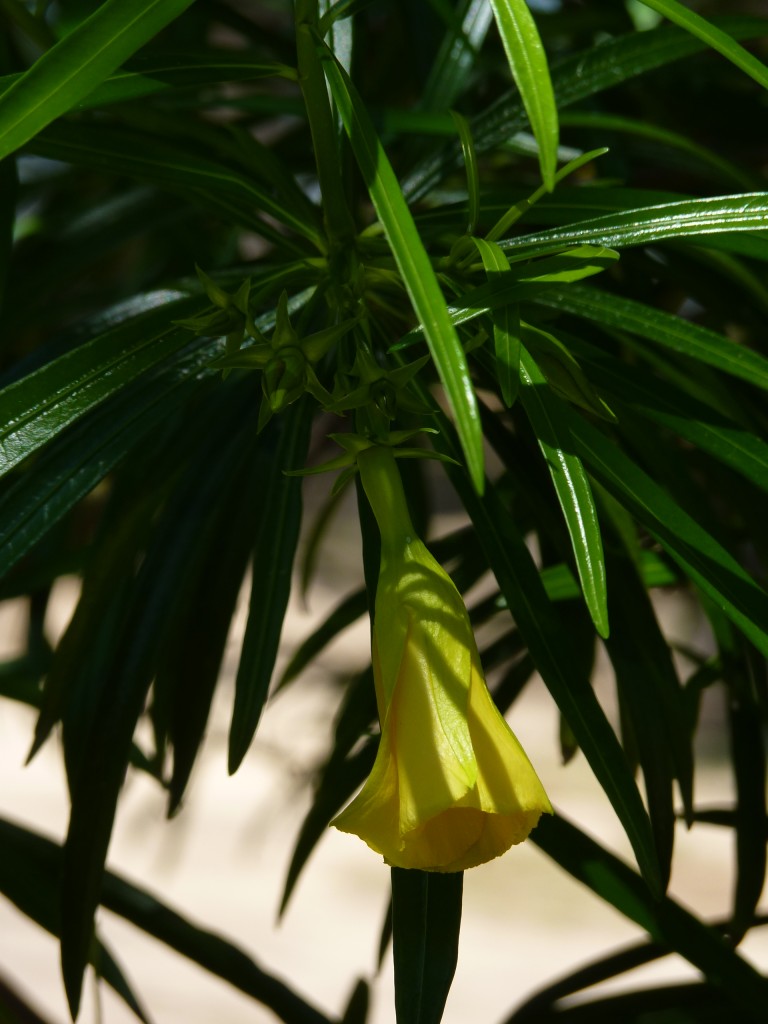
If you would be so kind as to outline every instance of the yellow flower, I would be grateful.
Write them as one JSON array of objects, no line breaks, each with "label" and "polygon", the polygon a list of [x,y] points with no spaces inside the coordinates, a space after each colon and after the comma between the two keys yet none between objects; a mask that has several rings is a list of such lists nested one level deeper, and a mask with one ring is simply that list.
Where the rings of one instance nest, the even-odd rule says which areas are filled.
[{"label": "yellow flower", "polygon": [[463,870],[495,858],[526,838],[543,812],[553,813],[547,795],[519,742],[495,706],[486,685],[467,611],[455,586],[413,531],[392,450],[379,447],[367,449],[358,456],[361,478],[382,534],[382,556],[376,599],[372,658],[381,731],[380,747],[370,776],[356,799],[331,823],[341,830],[356,834],[392,866],[446,872]]}]

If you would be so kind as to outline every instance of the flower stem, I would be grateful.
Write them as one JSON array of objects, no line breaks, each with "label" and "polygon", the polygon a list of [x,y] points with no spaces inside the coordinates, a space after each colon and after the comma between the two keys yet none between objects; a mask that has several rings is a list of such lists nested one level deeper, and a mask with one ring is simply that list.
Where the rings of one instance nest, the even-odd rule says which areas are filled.
[{"label": "flower stem", "polygon": [[410,516],[404,490],[393,452],[389,447],[376,446],[363,450],[358,456],[358,465],[362,484],[372,508],[380,531],[383,555],[401,550],[415,539],[416,535]]}]

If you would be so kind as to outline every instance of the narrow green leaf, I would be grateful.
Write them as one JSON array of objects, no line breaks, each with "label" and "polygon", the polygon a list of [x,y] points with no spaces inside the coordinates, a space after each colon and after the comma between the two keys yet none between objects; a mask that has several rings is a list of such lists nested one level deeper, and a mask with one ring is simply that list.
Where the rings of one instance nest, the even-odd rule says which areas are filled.
[{"label": "narrow green leaf", "polygon": [[[566,59],[551,74],[557,106],[559,110],[580,100],[615,87],[626,81],[705,49],[707,45],[676,27],[662,26],[654,30],[640,33],[634,32],[611,39]],[[503,143],[526,126],[525,108],[518,96],[511,92],[503,96],[472,121],[473,134],[478,152],[485,152]],[[460,147],[453,145],[442,149],[421,161],[403,181],[403,192],[411,203],[423,197],[460,164]],[[753,39],[765,36],[765,19],[757,17],[728,16],[713,18],[712,22],[735,38]]]},{"label": "narrow green leaf", "polygon": [[766,835],[766,753],[761,710],[755,698],[757,672],[761,674],[765,683],[765,663],[752,648],[737,642],[732,651],[721,650],[729,691],[728,716],[730,747],[737,797],[733,815],[736,849],[736,878],[734,887],[732,919],[728,928],[729,939],[737,945],[752,925],[764,886],[767,858]]},{"label": "narrow green leaf", "polygon": [[666,491],[592,425],[574,415],[571,419],[570,429],[577,451],[603,486],[633,514],[663,545],[672,557],[761,651],[768,654],[768,596],[751,578],[733,557],[668,495]]},{"label": "narrow green leaf", "polygon": [[464,0],[463,8],[459,13],[462,21],[454,27],[450,27],[430,68],[429,75],[421,97],[420,105],[423,110],[439,111],[451,108],[466,86],[493,17],[493,12],[486,0]]},{"label": "narrow green leaf", "polygon": [[768,192],[754,192],[745,194],[688,200],[628,210],[536,233],[503,240],[498,244],[511,256],[542,255],[576,244],[596,244],[618,249],[652,243],[672,238],[694,238],[703,245],[711,235],[735,232],[746,232],[764,229],[768,218]]},{"label": "narrow green leaf", "polygon": [[15,160],[8,159],[0,163],[0,311],[2,311],[12,250],[18,187],[18,180]]},{"label": "narrow green leaf", "polygon": [[[496,360],[498,378],[503,400],[509,409],[514,403],[520,386],[520,329],[519,306],[510,303],[492,311],[492,316],[494,335],[494,352]],[[475,238],[473,240],[480,254],[490,285],[494,282],[495,275],[509,271],[509,263],[500,248],[492,241]]]},{"label": "narrow green leaf", "polygon": [[16,482],[0,498],[0,516],[4,524],[0,547],[0,578],[42,538],[78,500],[83,497],[150,434],[162,426],[196,386],[195,380],[212,358],[212,346],[198,343],[188,357],[178,360],[149,379],[136,381],[69,427],[38,456],[33,471],[23,471]]},{"label": "narrow green leaf", "polygon": [[474,235],[478,221],[480,205],[478,164],[468,120],[462,115],[452,110],[451,115],[460,137],[467,178],[468,212],[468,223],[466,231],[468,235]]},{"label": "narrow green leaf", "polygon": [[443,874],[391,868],[392,914],[396,1024],[440,1024],[457,963],[462,904],[463,872]]},{"label": "narrow green leaf", "polygon": [[358,590],[340,602],[317,629],[297,648],[282,674],[277,688],[281,689],[296,678],[336,636],[366,613],[368,609],[366,590]]},{"label": "narrow green leaf", "polygon": [[741,46],[726,32],[718,28],[714,24],[676,0],[641,0],[642,3],[666,17],[724,56],[764,88],[768,89],[768,67]]},{"label": "narrow green leaf", "polygon": [[597,356],[596,360],[590,358],[589,366],[591,379],[605,392],[630,405],[633,410],[670,429],[743,475],[768,493],[768,445],[755,434],[737,425],[710,406],[700,402],[673,385],[648,372],[640,365],[626,367],[615,360],[600,359],[600,353],[593,349]]},{"label": "narrow green leaf", "polygon": [[[261,444],[257,417],[244,415],[242,429],[234,428],[225,442],[238,454],[218,489],[210,520],[205,529],[200,528],[184,586],[176,587],[175,608],[158,654],[158,665],[154,682],[152,711],[155,728],[164,728],[173,751],[173,769],[168,785],[169,795],[168,814],[172,816],[178,809],[204,737],[234,612],[253,546],[253,525],[258,519],[263,500],[262,479],[253,471]],[[253,401],[248,387],[248,406]]]},{"label": "narrow green leaf", "polygon": [[599,522],[588,478],[580,459],[572,453],[567,426],[560,415],[562,402],[551,392],[544,376],[526,348],[521,346],[522,401],[548,466],[568,529],[585,601],[596,629],[604,639],[609,632],[605,565]]},{"label": "narrow green leaf", "polygon": [[563,818],[558,815],[541,820],[531,839],[565,870],[645,930],[653,940],[678,953],[701,971],[710,983],[726,994],[739,1009],[745,1021],[761,1021],[768,996],[768,980],[738,955],[727,941],[669,897],[654,898],[647,890],[640,877],[622,862]]},{"label": "narrow green leaf", "polygon": [[[510,266],[508,270],[494,273],[494,280],[463,293],[447,309],[450,321],[456,326],[465,324],[484,314],[540,295],[559,283],[571,283],[602,272],[613,264],[618,258],[618,252],[599,246],[586,246],[577,247],[543,259]],[[425,330],[420,324],[392,346],[389,351],[396,351],[407,347],[421,338]]]},{"label": "narrow green leaf", "polygon": [[[624,559],[615,558],[611,564],[615,565],[615,574],[623,583],[611,593],[610,609],[615,609],[613,636],[606,645],[617,673],[626,684],[633,723],[642,720],[645,741],[650,749],[648,759],[640,750],[642,770],[664,770],[667,754],[675,777],[678,781],[686,819],[691,821],[693,813],[693,788],[694,768],[691,729],[683,694],[670,647],[659,627],[654,609],[646,589],[648,583],[641,579],[636,567]],[[672,813],[671,795],[667,812]]]},{"label": "narrow green leaf", "polygon": [[431,354],[455,416],[457,428],[470,475],[477,492],[481,493],[484,485],[482,435],[477,404],[463,349],[446,310],[446,304],[430,261],[407,206],[391,165],[373,128],[366,110],[349,78],[325,47],[324,64],[328,81],[369,193],[390,245],[418,319],[423,328]]},{"label": "narrow green leaf", "polygon": [[[117,875],[107,872],[104,877],[103,905],[141,930],[269,1008],[286,1024],[330,1024],[328,1018],[298,996],[287,985],[261,969],[244,951],[217,935],[196,926],[146,891],[136,887]],[[6,878],[14,882],[34,871],[38,885],[35,891],[29,886],[29,891],[43,909],[57,906],[56,891],[60,883],[61,849],[56,843],[30,830],[0,819],[0,836],[4,855],[0,860],[0,890],[4,887]]]},{"label": "narrow green leaf", "polygon": [[[136,55],[126,62],[126,66],[112,74],[75,105],[75,109],[82,110],[139,99],[159,93],[166,93],[174,89],[191,89],[232,81],[251,81],[274,76],[296,80],[296,70],[276,62],[263,60],[257,55],[250,55],[244,51],[234,52],[207,50],[199,52],[181,52],[165,55],[156,53]],[[25,75],[21,72],[0,77],[0,97]]]},{"label": "narrow green leaf", "polygon": [[30,149],[40,155],[122,176],[126,175],[195,200],[252,229],[282,245],[290,241],[269,225],[260,214],[267,214],[291,228],[301,237],[307,238],[319,249],[323,245],[318,227],[286,203],[276,199],[250,175],[238,168],[206,156],[184,142],[164,140],[154,135],[122,128],[118,131],[102,125],[63,123],[50,126],[30,144]]},{"label": "narrow green leaf", "polygon": [[693,141],[683,134],[644,120],[617,115],[589,112],[563,113],[560,118],[561,125],[569,127],[584,127],[602,132],[615,132],[635,136],[681,152],[691,157],[692,164],[708,167],[722,178],[729,180],[750,193],[764,181],[753,173],[743,169],[713,150]]},{"label": "narrow green leaf", "polygon": [[122,0],[104,0],[92,14],[41,56],[31,68],[0,97],[0,159],[12,153],[32,138],[44,127],[65,113],[103,81],[124,61],[189,6],[193,0],[134,0],[129,5]]},{"label": "narrow green leaf", "polygon": [[[542,185],[532,193],[511,206],[486,234],[486,240],[495,242],[507,232],[515,223],[547,195],[547,189]],[[599,148],[582,154],[570,161],[555,174],[554,181],[555,185],[579,169],[608,152],[607,148]]]},{"label": "narrow green leaf", "polygon": [[[112,584],[120,599],[112,607],[118,624],[102,663],[93,671],[90,649],[94,638],[80,631],[80,642],[88,646],[88,655],[69,648],[68,655],[74,663],[73,690],[63,709],[65,755],[72,807],[62,866],[62,969],[68,1000],[75,1015],[79,1004],[83,971],[88,955],[117,801],[130,754],[132,736],[176,615],[176,595],[188,591],[205,561],[216,547],[220,491],[241,468],[242,448],[231,440],[252,402],[250,388],[241,386],[233,401],[232,389],[214,391],[214,400],[189,435],[195,443],[183,473],[161,512],[150,520],[151,532],[140,549],[144,558],[136,571],[136,547],[128,549],[130,570]],[[155,505],[163,500],[162,488],[150,489]],[[112,542],[112,531],[101,529],[107,545]]]},{"label": "narrow green leaf", "polygon": [[374,763],[378,741],[368,735],[360,748],[351,754],[352,748],[369,733],[377,715],[372,667],[351,679],[335,725],[334,743],[326,762],[319,771],[315,785],[313,802],[302,823],[287,872],[279,913],[283,914],[300,875],[313,850],[327,830],[329,823],[369,775]]},{"label": "narrow green leaf", "polygon": [[572,285],[566,289],[554,287],[533,296],[535,305],[558,309],[608,326],[617,327],[700,361],[726,373],[747,381],[768,391],[768,360],[758,352],[737,344],[708,329],[635,301],[584,286]]},{"label": "narrow green leaf", "polygon": [[[61,858],[61,849],[50,841],[0,818],[0,836],[2,840],[3,855],[0,859],[0,892],[24,914],[52,935],[60,937],[59,895],[60,883],[58,870]],[[130,1008],[138,1019],[149,1024],[149,1019],[107,946],[96,935],[89,954],[91,962],[104,980]],[[37,1018],[22,1017],[10,1018],[10,1024],[35,1024]],[[5,1024],[3,1001],[0,993],[0,1019]]]},{"label": "narrow green leaf", "polygon": [[545,54],[534,19],[525,0],[490,0],[512,75],[518,89],[539,147],[539,158],[542,178],[548,190],[552,192],[557,159],[558,135],[557,108]]},{"label": "narrow green leaf", "polygon": [[301,517],[301,482],[299,478],[285,476],[284,470],[300,468],[305,463],[312,416],[312,406],[304,397],[274,420],[263,434],[262,457],[252,471],[260,476],[264,504],[260,512],[254,550],[253,578],[248,619],[235,686],[235,698],[229,738],[229,770],[232,774],[238,768],[250,745],[261,714],[272,675],[291,586],[291,579]]},{"label": "narrow green leaf", "polygon": [[173,302],[96,337],[5,388],[0,394],[4,422],[0,427],[0,477],[52,439],[66,427],[146,371],[191,341],[190,331],[172,325],[170,319],[201,312],[208,302],[195,298]]}]

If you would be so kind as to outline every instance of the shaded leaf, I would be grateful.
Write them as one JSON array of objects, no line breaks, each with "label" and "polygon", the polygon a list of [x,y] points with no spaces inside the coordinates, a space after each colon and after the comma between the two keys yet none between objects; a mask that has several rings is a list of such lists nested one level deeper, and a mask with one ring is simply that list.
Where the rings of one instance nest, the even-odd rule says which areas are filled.
[{"label": "shaded leaf", "polygon": [[392,930],[395,980],[395,1004],[397,1024],[440,1024],[457,963],[463,887],[463,872],[443,873],[392,868]]},{"label": "shaded leaf", "polygon": [[604,487],[627,508],[664,546],[675,561],[700,586],[760,650],[768,653],[768,597],[732,556],[653,480],[638,466],[594,427],[574,415],[571,421],[571,432],[578,452]]},{"label": "shaded leaf", "polygon": [[645,5],[663,15],[720,53],[765,88],[768,89],[768,67],[741,46],[726,32],[718,28],[714,24],[676,0],[641,0]]},{"label": "shaded leaf", "polygon": [[572,285],[565,289],[552,288],[533,297],[536,305],[554,308],[603,324],[622,329],[702,362],[728,374],[748,381],[768,391],[768,359],[756,351],[734,343],[711,330],[635,301],[580,285]]},{"label": "shaded leaf", "polygon": [[130,4],[117,0],[105,0],[72,31],[39,57],[35,64],[0,97],[0,159],[15,151],[49,123],[69,110],[113,72],[117,67],[189,6],[193,0],[136,0]]},{"label": "shaded leaf", "polygon": [[249,747],[258,723],[271,679],[290,591],[292,570],[301,518],[301,482],[299,478],[284,476],[284,470],[302,467],[306,459],[313,410],[306,398],[302,398],[272,422],[263,435],[262,458],[251,471],[258,475],[263,499],[255,539],[252,589],[247,623],[235,686],[235,698],[229,737],[229,770],[232,774],[239,766]]},{"label": "shaded leaf", "polygon": [[768,982],[713,929],[700,921],[669,897],[653,898],[638,875],[560,815],[542,819],[532,834],[531,839],[566,871],[643,928],[653,940],[678,953],[700,970],[711,985],[727,995],[745,1021],[759,1021],[768,996]]},{"label": "shaded leaf", "polygon": [[525,347],[521,345],[522,400],[549,468],[568,529],[585,600],[598,633],[605,638],[609,632],[605,565],[600,528],[588,477],[580,460],[572,451],[566,423],[561,420],[559,399],[551,393],[543,375]]},{"label": "shaded leaf", "polygon": [[[270,1008],[286,1024],[329,1024],[328,1018],[303,1000],[281,981],[260,969],[247,954],[218,935],[197,927],[145,890],[136,887],[118,875],[107,872],[104,879],[103,907],[127,920],[143,931]],[[49,839],[5,820],[0,820],[0,831],[4,854],[0,861],[0,879],[33,875],[36,885],[34,895],[43,907],[57,907],[56,897],[48,898],[47,893],[59,886],[61,848]]]},{"label": "shaded leaf", "polygon": [[385,152],[371,125],[368,115],[354,87],[345,72],[326,49],[325,69],[328,81],[369,193],[388,240],[455,416],[457,428],[471,478],[476,489],[481,492],[483,484],[482,434],[475,395],[461,344],[447,314],[446,305],[430,261]]}]

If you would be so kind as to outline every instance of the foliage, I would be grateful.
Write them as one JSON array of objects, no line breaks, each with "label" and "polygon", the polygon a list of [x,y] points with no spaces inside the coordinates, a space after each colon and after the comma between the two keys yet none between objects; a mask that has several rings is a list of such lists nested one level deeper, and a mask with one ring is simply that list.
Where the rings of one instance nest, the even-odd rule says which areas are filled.
[{"label": "foliage", "polygon": [[[509,1019],[765,1019],[768,982],[737,950],[755,917],[766,868],[765,721],[768,710],[768,495],[768,362],[763,331],[768,301],[764,125],[768,71],[761,58],[768,18],[735,3],[646,0],[527,3],[522,0],[336,0],[62,2],[0,1],[0,597],[30,602],[25,654],[0,667],[0,694],[39,709],[32,755],[60,728],[72,809],[64,847],[3,821],[0,891],[61,942],[64,983],[74,1017],[89,961],[143,1021],[146,1013],[93,927],[100,902],[262,1002],[289,1024],[326,1018],[235,948],[108,872],[104,866],[125,771],[151,773],[177,812],[202,743],[237,596],[251,573],[250,606],[236,677],[228,766],[235,772],[250,746],[271,687],[302,521],[301,469],[339,469],[338,489],[354,481],[355,437],[398,446],[413,459],[404,483],[422,522],[434,511],[419,484],[425,458],[439,458],[472,523],[433,547],[463,593],[489,569],[498,592],[472,613],[475,625],[494,618],[502,639],[483,659],[509,668],[494,697],[504,712],[538,670],[563,717],[564,752],[581,748],[635,851],[629,868],[561,815],[542,821],[531,837],[559,866],[648,932],[649,945],[594,965],[524,1003]],[[394,869],[392,919],[398,1024],[438,1024],[456,963],[462,876]],[[290,867],[284,905],[312,849],[374,763],[376,711],[368,673],[350,686]],[[677,819],[713,821],[734,833],[738,865],[732,916],[718,931],[667,897]],[[722,687],[728,698],[727,735],[737,794],[734,807],[698,808],[693,787],[698,710],[706,687]],[[673,950],[701,971],[701,983],[561,1009],[560,998]],[[343,603],[296,654],[280,684],[286,687],[333,637],[373,606],[378,539],[361,493],[361,525],[368,589]],[[673,651],[650,600],[657,588],[687,589],[711,622],[712,650]],[[63,638],[53,650],[41,625],[56,580],[77,573],[81,597]],[[622,729],[612,727],[589,682],[595,645],[604,643],[615,674]],[[344,449],[323,468],[308,452],[317,433],[338,436]],[[0,1017],[32,1020],[17,995],[0,985]],[[147,756],[133,740],[139,719],[150,721],[155,748]],[[365,990],[357,991],[345,1020],[365,1020]],[[322,514],[310,552],[323,542]]]}]

